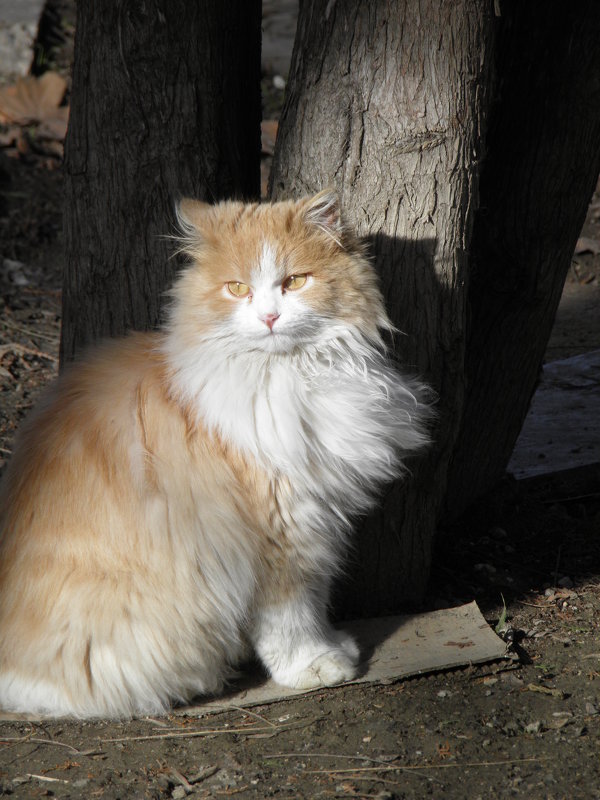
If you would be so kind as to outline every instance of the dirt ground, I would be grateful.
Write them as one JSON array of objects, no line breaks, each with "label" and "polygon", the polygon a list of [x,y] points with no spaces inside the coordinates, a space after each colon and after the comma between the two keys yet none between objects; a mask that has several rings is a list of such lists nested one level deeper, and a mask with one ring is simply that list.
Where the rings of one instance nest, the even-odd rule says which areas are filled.
[{"label": "dirt ground", "polygon": [[[600,612],[600,465],[570,475],[516,482],[510,477],[464,519],[440,534],[426,608],[440,608],[476,599],[489,623],[496,626],[506,600],[508,619],[504,635],[512,644],[514,661],[465,668],[385,685],[350,686],[318,691],[295,700],[199,717],[182,715],[128,722],[22,721],[0,720],[0,794],[23,798],[212,798],[426,798],[563,798],[600,799],[600,645],[597,622]],[[44,385],[56,374],[60,319],[61,212],[62,180],[58,155],[32,149],[0,149],[0,467],[10,454],[14,432]],[[600,198],[595,196],[582,235],[589,240],[575,257],[548,352],[549,360],[600,348]]]}]

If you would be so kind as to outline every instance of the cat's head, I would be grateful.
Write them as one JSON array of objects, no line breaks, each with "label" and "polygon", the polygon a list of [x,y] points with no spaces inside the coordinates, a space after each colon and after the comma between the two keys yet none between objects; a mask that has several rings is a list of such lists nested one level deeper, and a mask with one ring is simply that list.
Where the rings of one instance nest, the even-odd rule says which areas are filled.
[{"label": "cat's head", "polygon": [[194,200],[183,200],[179,207],[183,249],[192,261],[172,289],[171,329],[176,326],[189,338],[218,339],[229,349],[283,353],[331,339],[344,329],[353,331],[372,341],[379,341],[379,329],[391,327],[385,311],[375,275],[360,243],[346,228],[341,218],[337,194],[325,190],[314,197],[268,204],[247,204],[226,201],[213,206]]}]

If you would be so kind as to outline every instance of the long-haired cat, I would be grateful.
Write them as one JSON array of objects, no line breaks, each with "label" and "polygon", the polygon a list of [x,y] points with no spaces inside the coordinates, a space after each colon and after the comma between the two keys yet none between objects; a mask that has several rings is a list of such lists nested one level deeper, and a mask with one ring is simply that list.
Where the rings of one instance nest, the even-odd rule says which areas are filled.
[{"label": "long-haired cat", "polygon": [[333,629],[327,620],[328,590],[345,552],[352,519],[368,508],[379,485],[401,473],[404,456],[425,444],[428,413],[424,387],[399,375],[386,357],[379,331],[390,328],[374,273],[360,245],[341,221],[336,195],[326,191],[313,198],[265,205],[225,202],[213,207],[188,199],[180,205],[184,248],[192,262],[175,283],[168,323],[163,331],[137,334],[99,346],[61,377],[26,424],[4,480],[0,509],[0,705],[8,710],[83,717],[158,713],[200,694],[217,693],[249,643],[274,679],[285,686],[305,688],[338,683],[355,677],[359,652],[353,639]]}]

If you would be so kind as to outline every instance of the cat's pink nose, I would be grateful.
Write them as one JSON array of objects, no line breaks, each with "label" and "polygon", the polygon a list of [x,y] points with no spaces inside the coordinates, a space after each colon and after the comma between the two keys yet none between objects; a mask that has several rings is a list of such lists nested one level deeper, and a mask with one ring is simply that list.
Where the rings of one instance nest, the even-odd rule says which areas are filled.
[{"label": "cat's pink nose", "polygon": [[271,314],[267,314],[261,317],[262,321],[266,324],[271,332],[276,321],[280,315],[279,313],[273,313]]}]

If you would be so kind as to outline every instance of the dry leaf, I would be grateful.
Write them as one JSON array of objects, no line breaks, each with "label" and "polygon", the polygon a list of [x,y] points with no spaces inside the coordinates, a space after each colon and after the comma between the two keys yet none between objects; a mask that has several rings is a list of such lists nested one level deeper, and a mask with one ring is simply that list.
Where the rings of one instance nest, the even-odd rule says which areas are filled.
[{"label": "dry leaf", "polygon": [[15,85],[6,87],[0,90],[0,122],[27,125],[34,123],[40,123],[39,134],[47,138],[63,139],[65,134],[68,116],[68,108],[60,106],[65,94],[67,85],[65,80],[55,72],[46,72],[39,78],[31,76],[18,80]]},{"label": "dry leaf", "polygon": [[61,141],[65,138],[68,124],[69,111],[69,107],[59,107],[55,109],[55,115],[47,117],[42,121],[37,131],[37,135],[42,138],[55,139]]}]

